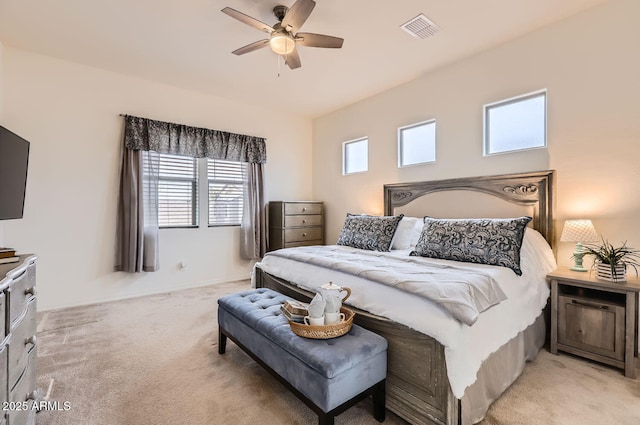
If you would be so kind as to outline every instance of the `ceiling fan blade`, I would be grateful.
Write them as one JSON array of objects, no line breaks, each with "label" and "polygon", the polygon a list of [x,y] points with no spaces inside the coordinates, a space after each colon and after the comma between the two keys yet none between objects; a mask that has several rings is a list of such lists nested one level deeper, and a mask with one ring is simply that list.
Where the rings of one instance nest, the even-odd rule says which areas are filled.
[{"label": "ceiling fan blade", "polygon": [[304,23],[310,15],[316,4],[314,0],[297,0],[287,12],[282,21],[282,28],[284,28],[290,32],[296,32]]},{"label": "ceiling fan blade", "polygon": [[296,48],[292,52],[285,56],[285,62],[292,70],[301,67],[301,63],[299,55]]},{"label": "ceiling fan blade", "polygon": [[297,46],[298,45],[310,47],[333,48],[341,48],[344,40],[342,38],[325,35],[321,34],[309,33],[297,33],[295,38]]},{"label": "ceiling fan blade", "polygon": [[220,11],[240,21],[261,31],[268,33],[272,33],[274,30],[271,26],[247,15],[234,9],[226,7]]},{"label": "ceiling fan blade", "polygon": [[236,55],[241,55],[257,50],[266,46],[270,43],[268,39],[264,39],[250,44],[235,50],[232,53]]}]

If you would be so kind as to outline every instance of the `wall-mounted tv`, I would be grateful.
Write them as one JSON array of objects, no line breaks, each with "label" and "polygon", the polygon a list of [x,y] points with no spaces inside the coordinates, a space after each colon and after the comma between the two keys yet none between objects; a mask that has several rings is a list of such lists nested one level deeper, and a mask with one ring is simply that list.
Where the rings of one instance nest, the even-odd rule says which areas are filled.
[{"label": "wall-mounted tv", "polygon": [[18,219],[23,217],[25,195],[27,176],[29,149],[29,142],[0,125],[0,220]]}]

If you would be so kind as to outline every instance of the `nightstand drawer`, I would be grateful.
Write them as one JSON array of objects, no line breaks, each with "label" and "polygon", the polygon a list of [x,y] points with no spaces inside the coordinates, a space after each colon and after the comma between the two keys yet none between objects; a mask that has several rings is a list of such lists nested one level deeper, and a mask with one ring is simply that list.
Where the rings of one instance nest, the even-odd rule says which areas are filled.
[{"label": "nightstand drawer", "polygon": [[297,202],[295,203],[285,203],[284,207],[285,215],[299,215],[303,214],[305,215],[310,214],[315,215],[322,214],[323,207],[322,203],[309,203]]},{"label": "nightstand drawer", "polygon": [[618,360],[625,360],[625,306],[606,301],[576,296],[558,295],[558,343],[603,356]]},{"label": "nightstand drawer", "polygon": [[285,229],[285,243],[301,241],[322,240],[322,228],[318,227],[313,228],[303,228]]},{"label": "nightstand drawer", "polygon": [[285,217],[285,227],[289,228],[292,227],[318,226],[322,225],[322,215],[289,215]]}]

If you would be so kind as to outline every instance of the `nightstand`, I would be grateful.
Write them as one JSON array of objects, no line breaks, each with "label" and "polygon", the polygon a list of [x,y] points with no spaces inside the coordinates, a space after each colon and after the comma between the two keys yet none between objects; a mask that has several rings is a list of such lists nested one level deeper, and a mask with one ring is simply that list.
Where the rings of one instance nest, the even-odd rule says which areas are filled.
[{"label": "nightstand", "polygon": [[623,369],[626,377],[636,378],[635,358],[638,354],[637,343],[638,339],[638,295],[640,291],[640,279],[629,277],[627,283],[612,283],[596,279],[594,272],[572,272],[568,268],[555,270],[547,276],[551,286],[551,353],[557,354],[560,350]]}]

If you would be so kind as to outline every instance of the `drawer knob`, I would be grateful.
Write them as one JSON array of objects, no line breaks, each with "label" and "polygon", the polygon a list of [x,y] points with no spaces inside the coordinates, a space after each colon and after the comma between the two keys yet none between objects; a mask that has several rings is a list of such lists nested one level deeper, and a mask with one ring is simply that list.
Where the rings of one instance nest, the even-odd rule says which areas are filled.
[{"label": "drawer knob", "polygon": [[307,233],[303,233],[302,236],[305,237],[307,236]]},{"label": "drawer knob", "polygon": [[38,392],[39,391],[35,390],[31,392],[27,395],[27,401],[32,400],[37,400],[38,398]]},{"label": "drawer knob", "polygon": [[26,345],[30,344],[35,345],[36,345],[36,341],[37,339],[35,334],[30,337],[26,339],[25,344]]},{"label": "drawer knob", "polygon": [[302,209],[302,212],[305,212],[306,210],[306,209],[304,206]]},{"label": "drawer knob", "polygon": [[302,220],[302,223],[305,224],[306,224],[306,220]]},{"label": "drawer knob", "polygon": [[28,295],[34,296],[36,294],[36,290],[35,287],[30,287],[25,290],[25,294]]}]

